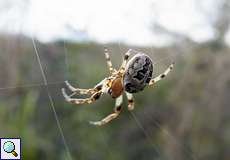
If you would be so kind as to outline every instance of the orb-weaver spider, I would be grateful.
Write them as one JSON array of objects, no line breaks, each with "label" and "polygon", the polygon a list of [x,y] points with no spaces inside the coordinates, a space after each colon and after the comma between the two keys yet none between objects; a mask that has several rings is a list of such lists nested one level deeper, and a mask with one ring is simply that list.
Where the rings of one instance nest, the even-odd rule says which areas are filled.
[{"label": "orb-weaver spider", "polygon": [[[134,105],[133,94],[131,93],[136,93],[143,90],[146,85],[153,85],[168,75],[168,73],[173,69],[173,62],[163,73],[156,77],[152,79],[153,64],[151,58],[145,54],[134,50],[130,49],[125,53],[121,67],[117,70],[113,68],[112,63],[110,59],[109,53],[107,48],[105,48],[104,51],[107,62],[108,68],[109,66],[110,75],[104,79],[93,88],[88,89],[84,89],[76,88],[70,85],[68,81],[64,81],[66,85],[73,94],[69,96],[66,93],[64,88],[62,88],[62,93],[66,101],[73,104],[90,104],[94,102],[100,98],[102,94],[106,93],[116,100],[114,112],[106,117],[100,121],[94,121],[89,123],[100,126],[105,124],[116,118],[120,114],[121,110],[121,106],[123,99],[123,95],[124,91],[128,100],[128,110],[134,110]],[[82,94],[91,95],[91,97],[83,99],[71,98],[71,96],[77,94]],[[129,57],[131,53],[137,54],[128,61]]]}]

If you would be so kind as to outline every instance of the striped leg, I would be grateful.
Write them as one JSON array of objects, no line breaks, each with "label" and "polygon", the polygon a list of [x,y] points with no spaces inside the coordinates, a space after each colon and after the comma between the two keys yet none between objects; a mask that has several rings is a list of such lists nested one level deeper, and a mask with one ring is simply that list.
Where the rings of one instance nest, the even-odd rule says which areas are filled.
[{"label": "striped leg", "polygon": [[149,85],[152,85],[156,83],[161,80],[168,75],[173,68],[174,64],[173,62],[165,71],[165,72],[154,78],[150,80]]},{"label": "striped leg", "polygon": [[75,98],[71,98],[71,96],[68,96],[66,93],[64,88],[62,88],[62,93],[66,101],[73,104],[90,104],[94,102],[99,99],[102,93],[103,92],[99,91],[93,94],[90,98],[80,99]]},{"label": "striped leg", "polygon": [[124,58],[122,64],[120,68],[121,71],[124,71],[126,65],[129,57],[131,53],[132,52],[135,50],[130,49],[125,53]]},{"label": "striped leg", "polygon": [[116,100],[115,109],[114,108],[114,113],[111,114],[106,117],[100,121],[90,121],[90,124],[101,126],[106,124],[113,120],[113,119],[117,118],[121,111],[121,106],[123,99],[123,95],[119,96]]},{"label": "striped leg", "polygon": [[115,70],[112,66],[112,63],[110,58],[108,49],[105,47],[104,50],[105,58],[106,56],[107,65],[109,68],[110,73],[112,74]]},{"label": "striped leg", "polygon": [[126,94],[128,101],[128,110],[130,110],[130,111],[134,109],[134,105],[133,94],[126,92]]},{"label": "striped leg", "polygon": [[65,83],[69,90],[73,92],[73,95],[78,93],[81,94],[92,94],[96,92],[100,89],[99,87],[97,88],[93,87],[95,88],[86,89],[82,89],[73,87],[68,81],[65,81]]}]

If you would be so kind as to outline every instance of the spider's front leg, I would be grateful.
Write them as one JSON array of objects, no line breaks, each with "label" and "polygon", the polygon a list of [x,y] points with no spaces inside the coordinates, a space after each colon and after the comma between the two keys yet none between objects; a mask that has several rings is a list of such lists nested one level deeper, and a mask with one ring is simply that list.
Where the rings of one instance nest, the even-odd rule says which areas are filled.
[{"label": "spider's front leg", "polygon": [[149,85],[152,85],[156,83],[166,77],[170,72],[173,68],[174,64],[173,62],[164,72],[165,73],[163,73],[156,77],[150,80]]},{"label": "spider's front leg", "polygon": [[[106,78],[99,83],[93,88],[91,89],[81,89],[75,88],[68,83],[67,81],[65,82],[67,86],[73,93],[71,95],[67,95],[64,88],[62,88],[62,93],[66,101],[70,103],[77,104],[89,104],[94,102],[100,98],[100,97],[103,93],[107,93],[107,88],[108,78]],[[78,91],[81,94],[92,94],[90,98],[81,99],[75,98],[70,98],[77,93]]]},{"label": "spider's front leg", "polygon": [[73,92],[73,96],[75,94],[92,94],[98,91],[99,91],[100,88],[98,87],[96,87],[88,89],[82,89],[73,87],[68,81],[65,81],[65,83],[68,89]]},{"label": "spider's front leg", "polygon": [[100,121],[90,121],[90,124],[101,126],[104,125],[108,123],[117,117],[118,117],[118,116],[120,113],[122,108],[121,106],[123,99],[123,95],[120,95],[116,100],[114,111],[115,112],[111,114],[106,117]]},{"label": "spider's front leg", "polygon": [[[65,81],[65,83],[68,89],[73,92],[69,97],[71,97],[76,94],[86,94],[90,95],[95,93],[101,90],[103,85],[106,80],[106,79],[102,80],[101,82],[94,86],[94,88],[86,89],[82,89],[73,87],[68,81]],[[62,89],[63,94],[65,91],[65,89]]]},{"label": "spider's front leg", "polygon": [[73,104],[90,104],[94,102],[99,99],[102,94],[102,91],[101,90],[93,94],[91,97],[83,99],[73,98],[72,99],[70,95],[69,97],[66,93],[64,88],[62,88],[62,93],[66,101]]}]

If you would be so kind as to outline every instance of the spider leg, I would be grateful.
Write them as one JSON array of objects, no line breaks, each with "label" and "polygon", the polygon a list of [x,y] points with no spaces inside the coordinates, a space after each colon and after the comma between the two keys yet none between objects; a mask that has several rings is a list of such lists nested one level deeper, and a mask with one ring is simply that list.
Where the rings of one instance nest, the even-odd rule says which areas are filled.
[{"label": "spider leg", "polygon": [[92,94],[98,91],[98,89],[97,88],[83,89],[73,87],[68,81],[65,81],[65,83],[68,89],[74,93],[75,94],[79,93],[80,94]]},{"label": "spider leg", "polygon": [[156,77],[150,80],[149,85],[152,85],[156,83],[161,80],[168,75],[173,68],[174,64],[173,62],[164,72],[165,73],[163,73]]},{"label": "spider leg", "polygon": [[132,51],[135,51],[131,49],[129,49],[125,54],[123,58],[123,60],[122,64],[120,68],[120,71],[124,71],[125,69],[125,67],[127,63],[127,61]]},{"label": "spider leg", "polygon": [[134,109],[134,103],[133,94],[126,92],[126,94],[128,101],[128,110],[130,110],[130,111]]},{"label": "spider leg", "polygon": [[109,67],[109,70],[111,74],[115,72],[113,71],[117,71],[113,68],[112,64],[109,54],[108,48],[105,47],[104,50],[105,57],[107,62],[107,66]]},{"label": "spider leg", "polygon": [[91,124],[95,125],[100,126],[104,125],[108,123],[114,119],[117,118],[121,111],[121,106],[123,99],[123,95],[122,95],[120,96],[116,99],[116,101],[114,111],[114,112],[110,114],[106,117],[100,121],[90,121],[90,125]]},{"label": "spider leg", "polygon": [[73,92],[70,96],[71,97],[74,95],[79,93],[80,94],[86,94],[90,95],[95,93],[101,90],[104,83],[105,83],[106,79],[103,80],[96,85],[95,84],[94,88],[86,89],[82,89],[73,87],[68,81],[65,81],[65,83],[68,89]]},{"label": "spider leg", "polygon": [[125,68],[127,64],[128,58],[130,57],[131,53],[135,53],[134,54],[138,53],[138,52],[132,49],[130,49],[125,53],[122,64],[120,68],[120,71],[123,72],[124,72]]},{"label": "spider leg", "polygon": [[69,97],[66,93],[64,88],[62,88],[62,93],[66,101],[73,104],[90,104],[94,102],[99,99],[102,94],[102,93],[101,89],[100,91],[94,93],[91,97],[83,99],[73,98],[72,99],[70,95]]}]

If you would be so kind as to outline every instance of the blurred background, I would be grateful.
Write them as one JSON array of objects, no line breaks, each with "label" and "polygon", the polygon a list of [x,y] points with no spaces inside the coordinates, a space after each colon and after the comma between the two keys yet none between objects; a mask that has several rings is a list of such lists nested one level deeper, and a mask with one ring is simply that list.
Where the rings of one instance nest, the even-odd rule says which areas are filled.
[{"label": "blurred background", "polygon": [[[94,1],[86,0],[82,1],[78,0],[0,0],[0,137],[22,137],[22,153],[25,160],[118,160],[229,160],[230,156],[230,35],[230,0],[224,0],[147,0],[143,1],[139,0],[100,0]],[[154,77],[164,71],[173,60],[177,64],[168,77],[153,87],[148,87],[142,92],[135,94],[135,110],[131,112],[127,111],[127,102],[125,98],[122,113],[117,119],[102,128],[89,125],[88,121],[100,120],[113,111],[114,101],[107,94],[94,104],[77,106],[66,103],[61,93],[61,89],[65,80],[69,80],[72,85],[82,88],[90,88],[109,74],[103,51],[104,46],[109,48],[114,66],[118,68],[122,61],[122,57],[129,48],[146,53],[154,60]],[[48,85],[44,81],[35,48],[36,48]]]}]

